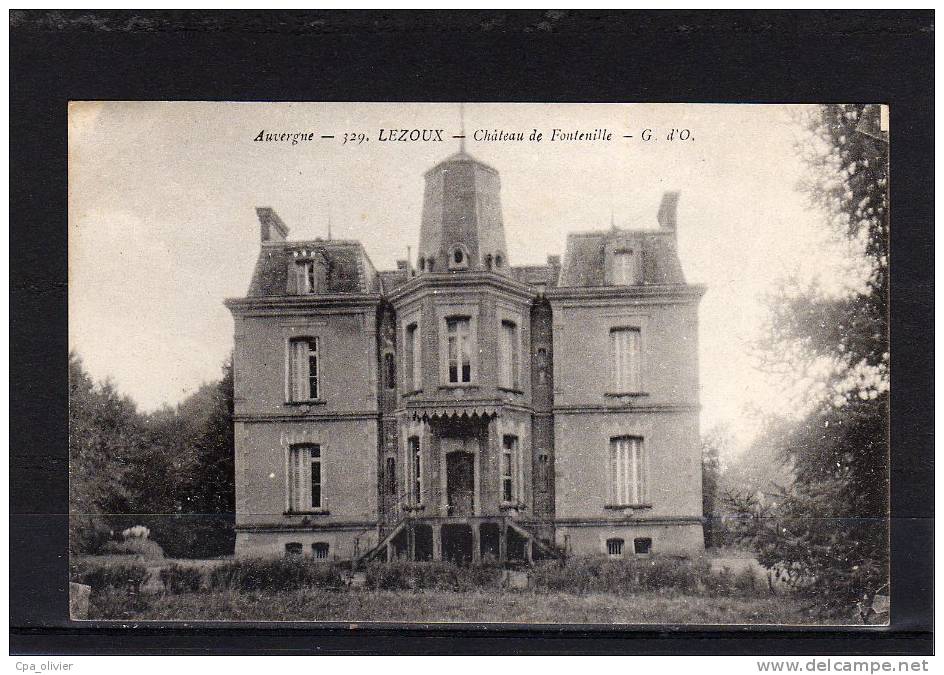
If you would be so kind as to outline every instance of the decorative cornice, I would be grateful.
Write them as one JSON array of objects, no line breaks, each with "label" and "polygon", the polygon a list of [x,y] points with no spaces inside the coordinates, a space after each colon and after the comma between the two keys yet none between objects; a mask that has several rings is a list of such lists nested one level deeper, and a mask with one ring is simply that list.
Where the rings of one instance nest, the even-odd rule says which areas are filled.
[{"label": "decorative cornice", "polygon": [[553,521],[556,526],[578,527],[619,526],[642,525],[650,526],[669,525],[702,525],[703,519],[697,516],[640,516],[620,519],[590,518],[558,518]]},{"label": "decorative cornice", "polygon": [[532,287],[495,272],[483,271],[465,271],[451,272],[422,273],[397,287],[388,295],[388,300],[395,305],[407,297],[424,291],[435,292],[445,290],[468,291],[470,286],[479,285],[490,287],[503,292],[517,299],[530,302],[536,297],[537,293]]},{"label": "decorative cornice", "polygon": [[[238,532],[264,532],[275,533],[287,531],[309,531],[314,532],[326,530],[359,530],[376,528],[379,521],[339,521],[335,522],[310,522],[306,523],[296,522],[265,523],[255,524],[236,524],[234,529]],[[300,519],[304,515],[285,516]]]},{"label": "decorative cornice", "polygon": [[232,418],[237,422],[274,423],[283,422],[328,421],[377,420],[380,414],[380,410],[368,410],[335,412],[318,410],[317,412],[303,413],[292,413],[280,414],[276,413],[264,414],[235,414]]},{"label": "decorative cornice", "polygon": [[631,404],[623,406],[603,405],[571,405],[555,406],[553,410],[555,415],[559,414],[564,415],[570,414],[631,413],[651,412],[656,413],[697,412],[701,410],[701,404],[652,404],[636,405]]},{"label": "decorative cornice", "polygon": [[478,416],[482,417],[498,415],[505,411],[514,411],[529,414],[533,412],[528,406],[513,403],[498,398],[494,399],[475,399],[452,401],[433,400],[427,399],[415,401],[407,401],[404,406],[396,410],[395,414],[404,414],[416,417],[445,417]]},{"label": "decorative cornice", "polygon": [[671,284],[647,284],[645,285],[619,286],[590,286],[586,287],[568,286],[560,286],[546,289],[545,296],[553,306],[556,303],[564,304],[568,301],[579,301],[583,307],[590,300],[600,304],[622,304],[626,301],[642,301],[649,305],[664,302],[682,303],[687,302],[697,302],[703,296],[707,289],[705,285]]},{"label": "decorative cornice", "polygon": [[347,293],[345,294],[326,294],[267,296],[225,299],[224,304],[234,315],[265,315],[308,314],[324,310],[350,309],[362,311],[376,306],[381,302],[380,294]]}]

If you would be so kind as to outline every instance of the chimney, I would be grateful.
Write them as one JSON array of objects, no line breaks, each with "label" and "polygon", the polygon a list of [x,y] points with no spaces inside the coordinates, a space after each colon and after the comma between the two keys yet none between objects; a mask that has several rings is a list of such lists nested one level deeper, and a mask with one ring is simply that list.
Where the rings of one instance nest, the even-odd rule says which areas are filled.
[{"label": "chimney", "polygon": [[263,243],[270,242],[278,242],[285,241],[288,235],[289,229],[272,208],[266,207],[256,207],[257,216],[260,222],[261,234],[261,240]]},{"label": "chimney", "polygon": [[676,231],[676,212],[680,192],[664,192],[657,217],[659,224],[662,229]]},{"label": "chimney", "polygon": [[561,255],[548,255],[547,258],[547,265],[555,267],[560,267],[561,263]]}]

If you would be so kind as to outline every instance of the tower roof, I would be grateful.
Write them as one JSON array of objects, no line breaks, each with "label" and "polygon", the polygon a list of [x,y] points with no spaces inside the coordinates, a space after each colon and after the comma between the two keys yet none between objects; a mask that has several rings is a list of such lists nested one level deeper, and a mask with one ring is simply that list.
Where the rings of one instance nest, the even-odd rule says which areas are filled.
[{"label": "tower roof", "polygon": [[501,272],[509,270],[500,199],[500,181],[498,171],[461,150],[437,164],[425,173],[425,188],[417,267],[419,272],[456,272],[466,270],[493,270]]}]

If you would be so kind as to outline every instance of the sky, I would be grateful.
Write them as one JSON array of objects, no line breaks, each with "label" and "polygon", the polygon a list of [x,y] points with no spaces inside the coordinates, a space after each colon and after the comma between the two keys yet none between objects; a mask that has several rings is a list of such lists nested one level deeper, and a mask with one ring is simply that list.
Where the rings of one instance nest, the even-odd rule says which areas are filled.
[{"label": "sky", "polygon": [[[377,269],[391,269],[418,241],[424,172],[459,148],[455,136],[465,124],[467,152],[498,169],[510,264],[543,264],[548,255],[563,255],[566,233],[611,227],[654,228],[663,191],[681,191],[678,213],[679,254],[687,281],[708,286],[699,310],[699,358],[703,430],[724,423],[743,446],[758,429],[752,410],[779,412],[784,400],[777,382],[757,371],[750,345],[763,334],[764,295],[788,272],[807,278],[842,266],[844,253],[828,241],[823,216],[808,207],[807,197],[796,187],[805,170],[794,149],[802,134],[795,123],[799,106],[655,104],[465,104],[464,111],[456,104],[115,102],[75,102],[69,109],[69,341],[95,379],[109,379],[146,411],[178,403],[205,382],[217,379],[232,347],[233,322],[222,300],[246,294],[260,245],[255,206],[271,206],[289,226],[292,240],[331,236],[361,240]],[[445,129],[442,143],[380,142],[380,129]],[[566,131],[608,129],[614,136],[609,142],[550,142],[554,128]],[[544,134],[542,142],[475,141],[472,134],[497,130]],[[260,131],[315,133],[315,140],[296,144],[253,141]],[[367,134],[367,142],[342,144],[344,132]],[[687,140],[667,140],[671,129],[688,129]]]}]

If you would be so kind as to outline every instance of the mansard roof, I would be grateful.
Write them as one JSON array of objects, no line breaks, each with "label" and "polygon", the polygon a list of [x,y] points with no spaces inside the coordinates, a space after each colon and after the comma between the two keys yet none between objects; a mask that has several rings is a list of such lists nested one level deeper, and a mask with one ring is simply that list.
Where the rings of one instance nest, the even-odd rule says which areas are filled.
[{"label": "mansard roof", "polygon": [[675,231],[666,229],[652,230],[624,230],[615,229],[568,234],[565,256],[558,285],[562,287],[590,287],[607,285],[605,270],[606,253],[608,249],[617,249],[624,246],[631,246],[642,253],[642,284],[685,284],[684,274],[678,257]]},{"label": "mansard roof", "polygon": [[297,258],[312,258],[324,262],[326,274],[326,293],[375,293],[380,291],[378,275],[361,243],[354,240],[330,240],[317,239],[308,241],[288,241],[266,242],[260,252],[247,296],[257,297],[287,295],[289,263]]}]

